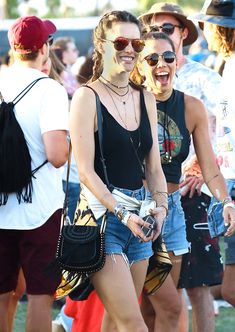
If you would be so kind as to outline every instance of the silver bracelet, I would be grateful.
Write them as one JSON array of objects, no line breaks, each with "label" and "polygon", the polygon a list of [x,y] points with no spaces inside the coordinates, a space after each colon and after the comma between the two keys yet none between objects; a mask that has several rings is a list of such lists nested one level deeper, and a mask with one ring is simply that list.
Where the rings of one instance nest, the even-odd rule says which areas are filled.
[{"label": "silver bracelet", "polygon": [[126,209],[125,209],[122,220],[121,221],[126,227],[128,222],[128,221],[131,215],[131,213]]},{"label": "silver bracelet", "polygon": [[115,207],[114,210],[114,214],[123,224],[127,226],[127,223],[129,218],[131,214],[122,204],[118,203]]}]

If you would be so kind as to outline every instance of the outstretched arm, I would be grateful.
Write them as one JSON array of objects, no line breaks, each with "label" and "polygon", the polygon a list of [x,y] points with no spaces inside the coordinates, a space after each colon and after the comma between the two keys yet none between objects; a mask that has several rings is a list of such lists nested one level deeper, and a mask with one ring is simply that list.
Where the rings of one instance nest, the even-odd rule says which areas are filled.
[{"label": "outstretched arm", "polygon": [[[208,187],[211,192],[216,199],[223,202],[229,195],[227,190],[225,181],[217,165],[212,147],[210,141],[208,130],[208,124],[206,111],[203,104],[198,100],[192,97],[187,96],[189,102],[186,102],[187,108],[189,107],[189,113],[192,115],[194,124],[192,132],[194,145],[196,153],[202,172],[204,180]],[[235,209],[229,206],[224,206],[223,214],[225,223],[230,224],[228,229],[226,235],[232,235],[235,230]]]}]

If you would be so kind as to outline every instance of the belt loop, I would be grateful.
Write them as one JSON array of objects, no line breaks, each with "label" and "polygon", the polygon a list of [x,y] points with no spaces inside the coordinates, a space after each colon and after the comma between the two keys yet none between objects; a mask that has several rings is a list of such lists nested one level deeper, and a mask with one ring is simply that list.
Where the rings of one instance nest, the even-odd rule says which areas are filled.
[{"label": "belt loop", "polygon": [[173,194],[175,193],[172,193],[168,195],[168,199],[170,199],[170,202],[169,203],[173,205],[174,203]]}]

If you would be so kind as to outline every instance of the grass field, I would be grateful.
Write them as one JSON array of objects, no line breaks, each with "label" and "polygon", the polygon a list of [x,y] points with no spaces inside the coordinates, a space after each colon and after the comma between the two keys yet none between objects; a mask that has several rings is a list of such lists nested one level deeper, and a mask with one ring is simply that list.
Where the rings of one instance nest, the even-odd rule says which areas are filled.
[{"label": "grass field", "polygon": [[[235,330],[235,310],[232,308],[220,308],[220,313],[218,317],[216,317],[216,332],[234,332]],[[19,304],[16,318],[15,323],[14,332],[24,332],[24,328],[26,309],[26,304],[27,303],[23,302]],[[54,308],[53,312],[53,316],[54,318],[57,314],[59,310]],[[83,331],[86,332],[93,332],[91,331]],[[191,332],[191,328],[190,331]]]}]

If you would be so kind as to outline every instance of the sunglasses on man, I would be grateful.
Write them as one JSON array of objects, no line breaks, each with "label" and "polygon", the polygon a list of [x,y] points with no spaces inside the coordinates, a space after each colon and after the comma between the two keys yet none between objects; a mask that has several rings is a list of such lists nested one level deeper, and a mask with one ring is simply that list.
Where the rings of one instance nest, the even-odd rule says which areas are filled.
[{"label": "sunglasses on man", "polygon": [[140,39],[131,39],[123,37],[118,37],[114,40],[112,40],[100,38],[102,41],[108,41],[113,43],[114,47],[117,51],[122,51],[131,43],[133,49],[136,53],[140,53],[143,49],[145,45],[145,44],[144,40]]},{"label": "sunglasses on man", "polygon": [[172,63],[176,60],[176,56],[175,52],[171,51],[166,51],[162,53],[153,53],[147,56],[143,59],[143,61],[145,60],[148,64],[150,66],[156,66],[158,64],[159,58],[160,57],[162,57],[165,62],[168,63]]},{"label": "sunglasses on man", "polygon": [[184,28],[180,25],[178,25],[170,23],[165,23],[160,26],[155,25],[144,28],[142,32],[144,34],[151,32],[162,32],[168,35],[172,35],[174,32],[176,27],[180,29],[182,29]]}]

